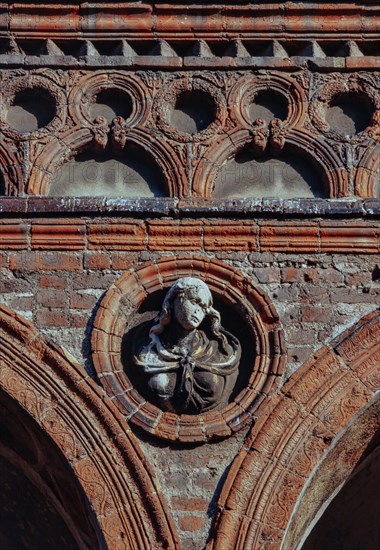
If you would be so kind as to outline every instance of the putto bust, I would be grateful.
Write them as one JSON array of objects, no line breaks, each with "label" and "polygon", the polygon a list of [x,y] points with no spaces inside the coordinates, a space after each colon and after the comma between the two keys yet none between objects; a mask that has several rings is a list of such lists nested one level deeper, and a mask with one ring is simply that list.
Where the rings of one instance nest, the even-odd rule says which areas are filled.
[{"label": "putto bust", "polygon": [[208,287],[201,279],[186,277],[178,280],[169,290],[164,300],[161,311],[149,329],[145,327],[140,336],[136,338],[133,349],[133,360],[138,370],[137,377],[143,376],[155,403],[163,410],[181,414],[195,414],[225,406],[236,382],[241,354],[241,347],[237,338],[221,327],[220,314],[213,307],[212,295]]}]

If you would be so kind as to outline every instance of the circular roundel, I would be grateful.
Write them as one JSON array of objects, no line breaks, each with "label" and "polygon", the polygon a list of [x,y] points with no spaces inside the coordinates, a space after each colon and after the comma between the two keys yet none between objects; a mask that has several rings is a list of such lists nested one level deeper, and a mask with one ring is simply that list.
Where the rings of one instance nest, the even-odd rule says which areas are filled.
[{"label": "circular roundel", "polygon": [[377,133],[378,121],[380,117],[380,98],[378,92],[370,82],[366,81],[363,75],[352,75],[348,76],[337,74],[319,88],[309,104],[309,113],[312,124],[328,138],[340,141],[358,142],[370,135]]},{"label": "circular roundel", "polygon": [[47,77],[37,74],[28,74],[13,78],[4,84],[2,98],[2,118],[0,122],[2,131],[11,138],[20,141],[29,139],[31,135],[40,139],[51,133],[62,129],[66,121],[66,101],[63,93],[55,83]]},{"label": "circular roundel", "polygon": [[91,125],[98,116],[104,117],[110,124],[115,117],[121,117],[131,126],[136,126],[143,123],[149,114],[151,107],[151,97],[147,88],[137,76],[120,71],[113,71],[109,72],[98,72],[87,75],[80,80],[70,94],[69,103],[71,115],[79,124],[85,121]]},{"label": "circular roundel", "polygon": [[284,121],[286,126],[291,127],[301,124],[305,116],[306,97],[302,88],[296,81],[285,75],[274,73],[269,75],[246,75],[236,82],[229,95],[229,105],[231,109],[231,117],[240,125],[244,127],[250,127],[256,119],[263,119],[267,124],[272,119],[277,118]]},{"label": "circular roundel", "polygon": [[168,137],[180,142],[197,142],[213,138],[223,129],[226,118],[226,103],[223,95],[218,88],[206,80],[198,78],[182,78],[172,82],[157,95],[155,102],[155,113],[157,125]]},{"label": "circular roundel", "polygon": [[[201,442],[229,436],[251,422],[256,409],[275,389],[283,370],[285,359],[284,341],[278,317],[268,296],[237,270],[219,261],[196,256],[181,256],[161,259],[126,272],[106,293],[96,314],[91,340],[93,362],[101,384],[131,423],[158,437],[171,441],[188,442]],[[191,340],[178,339],[180,327],[187,327]]]}]

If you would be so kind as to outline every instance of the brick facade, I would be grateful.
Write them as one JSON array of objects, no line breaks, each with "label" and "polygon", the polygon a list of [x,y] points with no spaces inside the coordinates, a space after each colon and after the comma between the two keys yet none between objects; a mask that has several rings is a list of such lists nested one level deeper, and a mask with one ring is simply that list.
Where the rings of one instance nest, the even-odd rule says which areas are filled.
[{"label": "brick facade", "polygon": [[[367,455],[378,430],[380,251],[380,181],[379,177],[380,95],[378,5],[374,2],[330,4],[304,3],[185,5],[98,2],[0,4],[1,80],[0,143],[1,194],[0,201],[0,405],[31,427],[32,441],[19,434],[19,443],[40,448],[40,465],[48,461],[51,440],[58,456],[73,469],[67,480],[81,488],[73,506],[66,494],[53,495],[54,507],[79,548],[256,549],[299,548],[324,504]],[[246,374],[226,407],[200,415],[177,415],[159,410],[138,393],[122,360],[126,330],[145,309],[157,311],[157,301],[178,278],[191,275],[207,281],[228,327],[236,322],[246,353]],[[47,478],[64,483],[57,472],[36,474],[37,466],[5,441],[0,443],[0,455],[21,469],[49,503],[53,493]],[[18,422],[0,424],[16,434]],[[52,104],[52,119],[43,124]]]}]

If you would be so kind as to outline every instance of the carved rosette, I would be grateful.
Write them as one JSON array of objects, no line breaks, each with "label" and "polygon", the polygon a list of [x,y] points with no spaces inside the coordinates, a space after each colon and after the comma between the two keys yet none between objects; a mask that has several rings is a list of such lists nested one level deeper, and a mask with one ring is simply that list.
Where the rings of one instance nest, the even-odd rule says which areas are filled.
[{"label": "carved rosette", "polygon": [[[170,441],[191,442],[204,442],[214,438],[227,437],[253,421],[254,411],[276,388],[285,363],[285,347],[278,317],[268,296],[255,286],[237,270],[221,262],[201,257],[180,256],[160,259],[155,263],[147,264],[126,273],[109,289],[102,301],[95,318],[91,341],[93,362],[101,383],[128,420],[151,434]],[[240,366],[239,376],[242,382],[228,404],[222,408],[198,414],[177,414],[165,411],[148,401],[136,388],[123,359],[125,341],[129,331],[136,322],[136,313],[150,309],[149,304],[160,292],[162,296],[180,277],[194,277],[202,279],[208,286],[216,302],[223,303],[226,309],[239,316],[249,335],[242,348],[251,346],[251,362]],[[157,304],[158,310],[162,304]]]}]

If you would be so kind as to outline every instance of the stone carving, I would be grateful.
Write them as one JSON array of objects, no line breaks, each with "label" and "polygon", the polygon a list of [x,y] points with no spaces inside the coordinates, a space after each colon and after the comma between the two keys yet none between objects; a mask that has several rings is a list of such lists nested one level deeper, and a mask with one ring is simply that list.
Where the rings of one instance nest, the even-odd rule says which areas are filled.
[{"label": "stone carving", "polygon": [[[205,442],[230,436],[251,423],[257,409],[276,389],[285,365],[286,351],[278,315],[269,297],[240,272],[227,264],[207,257],[186,254],[165,257],[126,272],[110,288],[103,298],[95,318],[91,341],[93,363],[102,385],[109,396],[116,402],[128,421],[158,438],[185,443]],[[174,328],[183,330],[175,314],[174,304],[179,292],[178,286],[185,280],[192,283],[181,299],[201,299],[204,311],[197,315],[196,327],[187,332],[192,334],[187,345],[187,357],[180,357],[179,351],[172,348],[179,343],[173,341],[178,335]],[[199,404],[190,402],[186,408],[180,400],[181,371],[188,360],[187,372],[193,375],[195,390],[201,385],[212,390],[206,398],[204,393]],[[154,391],[148,384],[159,386],[153,375],[165,374],[175,383],[172,397],[168,397],[165,404],[159,403],[158,390]],[[238,335],[242,346],[240,359],[240,346],[235,338],[221,327],[219,315],[212,305],[212,297],[219,300],[220,307],[226,314],[224,325]],[[157,298],[167,292],[159,317],[153,322],[151,312],[160,308]],[[160,346],[153,345],[152,334]],[[162,316],[167,305],[167,316]],[[191,359],[195,365],[192,370]]]},{"label": "stone carving", "polygon": [[194,414],[225,406],[236,382],[241,354],[241,347],[237,338],[222,328],[219,312],[213,308],[212,295],[207,285],[202,280],[192,277],[185,277],[177,280],[165,297],[160,314],[154,321],[148,333],[137,339],[134,351],[134,362],[146,379],[146,384],[152,393],[161,409],[177,413]]}]

